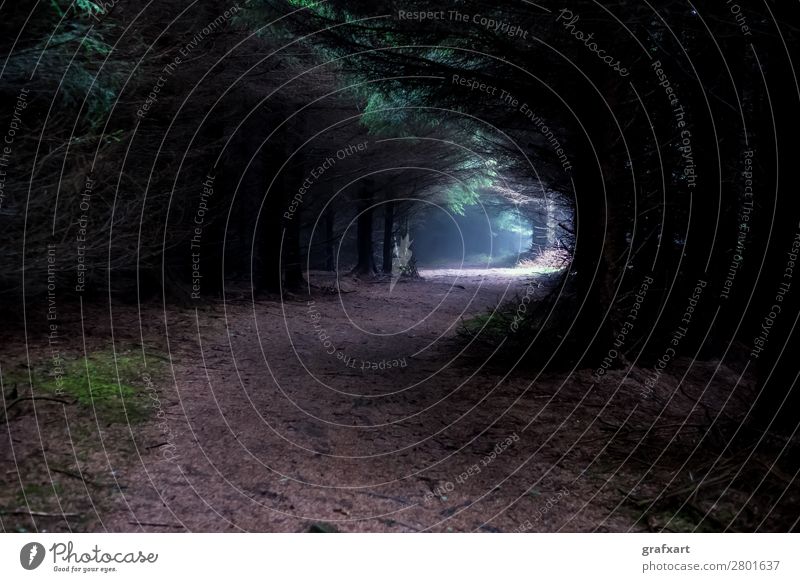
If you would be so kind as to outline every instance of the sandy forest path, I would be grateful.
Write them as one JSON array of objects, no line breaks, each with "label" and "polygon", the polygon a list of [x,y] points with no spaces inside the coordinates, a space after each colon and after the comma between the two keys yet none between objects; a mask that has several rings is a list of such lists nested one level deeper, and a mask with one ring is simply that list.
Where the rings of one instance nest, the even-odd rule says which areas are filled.
[{"label": "sandy forest path", "polygon": [[[141,458],[118,476],[126,486],[96,528],[117,531],[302,531],[331,527],[341,531],[573,531],[638,529],[635,515],[616,506],[621,496],[596,461],[599,447],[583,447],[577,440],[599,441],[589,410],[574,413],[575,399],[553,398],[559,391],[559,378],[541,377],[536,381],[483,368],[483,359],[463,353],[455,335],[462,317],[474,316],[509,297],[526,293],[527,280],[499,270],[488,273],[426,272],[424,281],[400,282],[391,290],[389,281],[343,283],[338,294],[330,281],[317,277],[311,300],[293,295],[288,301],[235,301],[187,315],[169,315],[166,331],[173,365],[157,385],[164,422],[138,448]],[[580,390],[580,376],[572,376],[571,388]]]}]

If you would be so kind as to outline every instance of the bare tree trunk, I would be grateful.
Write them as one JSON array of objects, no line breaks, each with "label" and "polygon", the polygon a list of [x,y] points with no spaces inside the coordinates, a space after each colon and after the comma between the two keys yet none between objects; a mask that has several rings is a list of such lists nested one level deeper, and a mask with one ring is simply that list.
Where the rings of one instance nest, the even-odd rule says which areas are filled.
[{"label": "bare tree trunk", "polygon": [[285,288],[292,290],[300,289],[305,283],[302,257],[300,241],[301,221],[301,211],[299,208],[293,218],[286,225],[286,234],[284,242],[284,246],[286,250],[284,272],[285,270]]},{"label": "bare tree trunk", "polygon": [[335,211],[333,205],[329,205],[326,211],[325,220],[325,269],[328,271],[334,271],[335,267],[335,255],[334,232]]},{"label": "bare tree trunk", "polygon": [[383,264],[382,269],[384,274],[392,274],[393,239],[394,217],[394,201],[389,201],[385,203],[384,212],[384,225],[383,248]]},{"label": "bare tree trunk", "polygon": [[352,274],[365,275],[373,275],[376,271],[373,253],[374,246],[373,239],[373,187],[374,183],[370,180],[366,180],[359,196],[359,214],[357,222],[357,242],[358,262]]},{"label": "bare tree trunk", "polygon": [[556,217],[556,203],[548,197],[545,201],[546,213],[545,222],[547,230],[547,246],[550,247],[556,246],[558,239],[558,230],[559,226]]},{"label": "bare tree trunk", "polygon": [[[283,213],[287,180],[283,177],[279,177],[267,195],[261,214],[262,224],[258,225],[260,251],[252,268],[260,273],[260,288],[269,292],[276,293],[280,290],[282,275],[280,267],[280,254],[281,234],[283,226],[282,213]],[[264,190],[271,179],[274,169],[267,164],[267,159],[274,157],[271,152],[263,151],[258,154],[261,171],[264,177],[260,179],[259,187]]]},{"label": "bare tree trunk", "polygon": [[[285,223],[285,236],[284,245],[285,253],[283,259],[284,285],[287,290],[299,290],[305,285],[303,256],[301,248],[301,232],[302,226],[303,204],[300,202],[293,217]],[[306,170],[305,158],[301,156],[292,159],[286,169],[288,179],[284,193],[287,206],[305,180]],[[303,138],[308,132],[308,120],[306,116],[295,121],[295,129],[286,150],[288,154],[301,144]]]}]

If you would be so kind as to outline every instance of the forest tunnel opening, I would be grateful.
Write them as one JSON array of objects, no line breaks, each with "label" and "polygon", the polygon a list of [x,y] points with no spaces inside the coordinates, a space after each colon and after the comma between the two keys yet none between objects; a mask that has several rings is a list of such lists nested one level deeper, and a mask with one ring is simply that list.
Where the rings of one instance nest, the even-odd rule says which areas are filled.
[{"label": "forest tunnel opening", "polygon": [[[471,277],[499,276],[505,279],[560,275],[566,272],[572,258],[574,223],[575,217],[571,203],[557,192],[546,192],[537,196],[525,195],[500,188],[452,189],[435,185],[421,189],[415,181],[407,198],[397,195],[404,190],[391,180],[385,186],[373,179],[366,179],[363,184],[352,186],[350,210],[334,209],[332,204],[318,211],[295,233],[294,244],[299,244],[306,263],[302,276],[327,278],[331,276],[364,278],[433,276],[467,274]],[[291,249],[285,249],[285,260],[291,260]]]}]

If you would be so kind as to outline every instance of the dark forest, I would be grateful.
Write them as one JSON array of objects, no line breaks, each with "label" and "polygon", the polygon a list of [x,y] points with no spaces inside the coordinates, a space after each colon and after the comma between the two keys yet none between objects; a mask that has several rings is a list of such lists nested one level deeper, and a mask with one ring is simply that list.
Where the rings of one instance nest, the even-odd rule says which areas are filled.
[{"label": "dark forest", "polygon": [[459,0],[438,5],[418,1],[184,0],[150,1],[51,0],[0,3],[0,245],[0,528],[7,532],[792,532],[800,519],[800,386],[800,198],[792,168],[799,161],[800,89],[797,75],[799,4],[769,0],[690,2]]}]

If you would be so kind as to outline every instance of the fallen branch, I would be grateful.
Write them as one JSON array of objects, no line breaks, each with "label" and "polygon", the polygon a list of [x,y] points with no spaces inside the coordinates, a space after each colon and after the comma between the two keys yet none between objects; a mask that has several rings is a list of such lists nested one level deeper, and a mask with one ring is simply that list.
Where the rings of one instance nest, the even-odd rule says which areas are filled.
[{"label": "fallen branch", "polygon": [[87,484],[100,488],[109,487],[113,486],[113,484],[108,484],[100,483],[84,477],[81,474],[66,470],[54,468],[51,468],[51,471],[57,473],[65,475],[82,481]]},{"label": "fallen branch", "polygon": [[69,405],[73,403],[62,399],[47,397],[38,396],[36,397],[21,397],[16,399],[6,406],[5,409],[6,411],[10,409],[17,404],[23,401],[36,401],[40,400],[61,403],[65,405]]},{"label": "fallen branch", "polygon": [[0,510],[0,514],[7,515],[27,515],[35,517],[62,518],[74,518],[81,517],[82,514],[76,513],[52,513],[17,509],[19,510]]},{"label": "fallen branch", "polygon": [[131,525],[135,525],[153,527],[163,527],[177,529],[186,529],[186,527],[182,525],[161,523],[147,522],[137,522],[129,521],[128,523]]},{"label": "fallen branch", "polygon": [[74,403],[60,399],[48,397],[43,397],[20,397],[6,405],[4,409],[0,410],[0,424],[8,422],[8,411],[17,404],[24,401],[39,401],[39,400],[55,402],[65,405],[70,405]]}]

